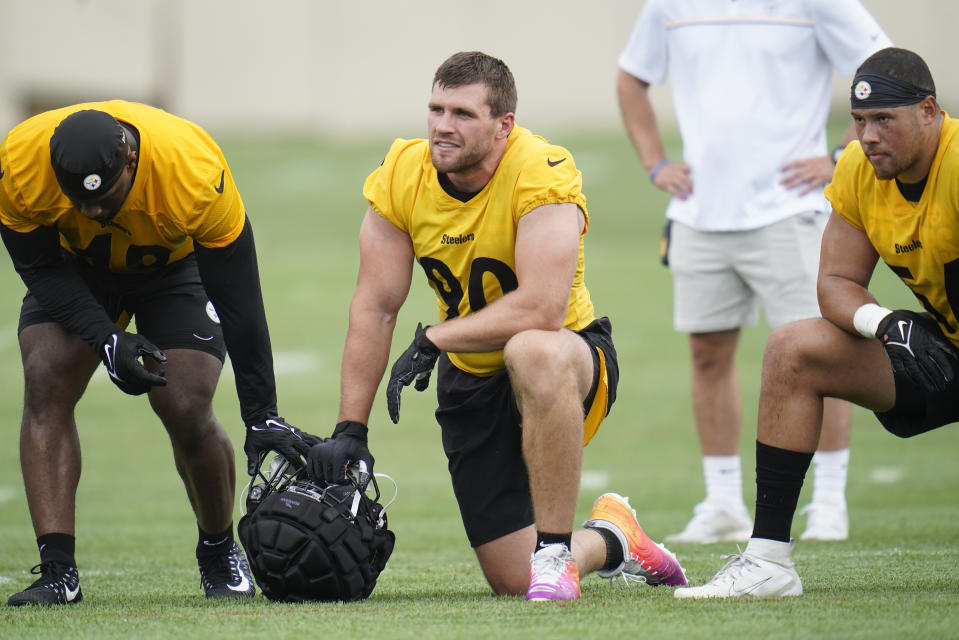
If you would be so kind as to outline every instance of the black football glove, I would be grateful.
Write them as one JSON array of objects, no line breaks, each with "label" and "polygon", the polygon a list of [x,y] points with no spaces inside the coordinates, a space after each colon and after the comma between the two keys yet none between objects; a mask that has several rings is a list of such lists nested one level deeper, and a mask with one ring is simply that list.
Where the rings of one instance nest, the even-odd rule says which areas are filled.
[{"label": "black football glove", "polygon": [[337,424],[331,437],[312,446],[307,457],[308,461],[308,473],[316,480],[328,483],[339,483],[346,479],[349,465],[364,462],[366,467],[365,473],[372,474],[374,459],[368,450],[367,427],[359,422],[345,421]]},{"label": "black football glove", "polygon": [[877,336],[883,344],[890,360],[894,372],[905,376],[930,392],[942,391],[955,378],[953,363],[959,354],[949,342],[943,338],[939,332],[929,326],[931,320],[921,314],[905,310],[896,310],[883,318],[878,325]]},{"label": "black football glove", "polygon": [[132,395],[139,395],[147,392],[154,386],[166,386],[166,381],[163,372],[151,372],[141,363],[140,357],[148,357],[161,364],[167,362],[167,357],[162,351],[143,336],[123,331],[119,331],[109,335],[101,346],[99,354],[112,382],[125,393]]},{"label": "black football glove", "polygon": [[321,442],[321,438],[302,431],[278,417],[271,417],[262,422],[247,426],[244,448],[248,464],[248,475],[254,476],[259,468],[264,456],[271,450],[280,454],[292,465],[297,468],[303,468],[303,463],[300,457],[306,458],[312,445]]},{"label": "black football glove", "polygon": [[418,391],[424,391],[428,386],[431,373],[441,352],[425,335],[425,329],[420,322],[417,327],[413,342],[396,361],[392,368],[386,391],[388,412],[393,423],[398,423],[399,419],[400,399],[402,388],[415,381],[414,388]]}]

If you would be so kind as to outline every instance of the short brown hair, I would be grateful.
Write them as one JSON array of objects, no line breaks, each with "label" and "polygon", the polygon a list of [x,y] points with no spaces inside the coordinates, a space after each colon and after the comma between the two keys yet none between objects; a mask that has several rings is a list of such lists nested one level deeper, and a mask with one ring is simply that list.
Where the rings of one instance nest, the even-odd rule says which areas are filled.
[{"label": "short brown hair", "polygon": [[493,117],[499,117],[516,110],[517,100],[517,93],[513,76],[509,69],[503,61],[478,51],[455,53],[440,65],[433,78],[433,86],[453,88],[481,82],[487,86],[488,92],[487,102]]}]

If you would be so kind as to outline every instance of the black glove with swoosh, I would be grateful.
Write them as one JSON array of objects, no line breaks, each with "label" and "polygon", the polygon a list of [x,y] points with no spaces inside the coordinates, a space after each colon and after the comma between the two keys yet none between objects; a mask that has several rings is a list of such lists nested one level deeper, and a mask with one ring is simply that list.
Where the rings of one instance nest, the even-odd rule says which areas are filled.
[{"label": "black glove with swoosh", "polygon": [[415,381],[414,388],[418,391],[424,391],[428,386],[431,373],[441,353],[440,349],[424,335],[427,328],[418,323],[413,342],[396,361],[392,368],[386,391],[388,412],[390,417],[394,424],[399,422],[400,397],[402,389]]},{"label": "black glove with swoosh", "polygon": [[113,383],[124,392],[131,395],[140,395],[147,392],[154,386],[166,386],[166,381],[163,372],[150,372],[139,359],[148,357],[161,364],[167,361],[166,355],[157,347],[143,336],[123,331],[119,331],[109,335],[101,346],[99,355]]},{"label": "black glove with swoosh", "polygon": [[364,462],[366,466],[366,473],[372,474],[374,459],[368,450],[367,427],[361,423],[350,421],[344,421],[337,424],[331,437],[322,441],[311,448],[308,457],[308,472],[314,479],[328,483],[340,483],[346,478],[349,466],[355,463]]},{"label": "black glove with swoosh", "polygon": [[883,344],[890,360],[894,372],[904,376],[931,392],[943,391],[955,377],[953,364],[959,356],[959,352],[943,337],[932,319],[922,314],[906,310],[895,310],[883,318],[878,325],[877,336]]},{"label": "black glove with swoosh", "polygon": [[294,467],[300,468],[304,466],[301,456],[305,459],[313,445],[322,442],[321,438],[300,430],[279,417],[272,417],[247,427],[244,448],[248,464],[248,475],[255,475],[260,466],[263,457],[271,450],[280,454]]}]

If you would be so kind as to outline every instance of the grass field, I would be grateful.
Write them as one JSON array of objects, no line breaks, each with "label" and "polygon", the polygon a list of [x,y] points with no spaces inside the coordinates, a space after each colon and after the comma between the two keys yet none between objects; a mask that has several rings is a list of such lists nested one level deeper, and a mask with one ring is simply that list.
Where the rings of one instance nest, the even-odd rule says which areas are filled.
[{"label": "grass field", "polygon": [[[78,497],[78,556],[85,599],[79,607],[0,609],[0,638],[290,638],[335,636],[339,638],[642,637],[897,638],[959,637],[959,464],[959,430],[950,427],[906,442],[887,434],[867,411],[855,411],[848,495],[853,532],[846,543],[803,543],[793,552],[807,593],[803,597],[776,601],[678,602],[667,588],[614,588],[594,576],[584,580],[582,601],[533,607],[520,599],[492,598],[462,532],[434,422],[432,394],[405,393],[402,424],[389,424],[381,397],[372,416],[371,446],[379,470],[396,478],[400,493],[389,517],[398,539],[395,552],[370,599],[353,604],[274,604],[260,596],[250,602],[206,602],[194,561],[195,525],[162,428],[143,399],[124,396],[98,373],[77,413],[85,464]],[[612,317],[621,368],[620,400],[585,455],[583,487],[576,517],[585,520],[594,497],[607,489],[629,495],[648,534],[657,539],[682,527],[703,490],[698,446],[692,424],[686,339],[671,329],[671,278],[657,260],[665,197],[650,187],[624,135],[615,133],[544,132],[554,141],[571,148],[583,173],[593,223],[587,241],[587,282],[599,313]],[[325,436],[336,419],[339,359],[356,268],[355,236],[365,204],[359,191],[366,173],[378,164],[390,140],[356,143],[269,142],[223,139],[222,143],[254,224],[276,360],[281,414],[302,428]],[[26,572],[38,558],[19,472],[17,441],[22,385],[15,331],[22,286],[7,262],[0,274],[0,414],[4,446],[0,448],[0,593],[4,599],[33,580]],[[762,348],[768,329],[746,329],[738,357],[744,399],[742,446],[748,504],[752,504],[755,418]],[[435,322],[433,295],[417,271],[413,291],[400,319],[394,351],[404,348],[417,321]],[[693,584],[712,577],[734,545],[674,546]],[[216,399],[217,414],[240,446],[243,436],[231,374],[225,371]],[[890,307],[915,306],[903,287],[881,270],[874,285],[881,301]]]}]

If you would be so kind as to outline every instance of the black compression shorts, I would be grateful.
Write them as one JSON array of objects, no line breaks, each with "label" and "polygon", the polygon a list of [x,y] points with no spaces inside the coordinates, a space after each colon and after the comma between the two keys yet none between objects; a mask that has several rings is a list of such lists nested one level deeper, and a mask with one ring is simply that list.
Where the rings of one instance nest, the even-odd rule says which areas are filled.
[{"label": "black compression shorts", "polygon": [[[441,427],[443,444],[455,494],[468,539],[474,548],[530,525],[534,522],[527,470],[522,455],[521,418],[506,370],[487,377],[475,376],[456,368],[445,354],[439,359],[437,381],[438,408],[435,415]],[[615,400],[618,380],[618,365],[608,318],[600,318],[577,333],[590,345],[594,361],[593,387],[584,402],[584,417],[596,398],[597,383],[602,372],[596,348],[603,352],[607,386],[605,415]]]},{"label": "black compression shorts", "polygon": [[[226,352],[221,325],[215,311],[204,290],[194,256],[191,255],[154,273],[143,275],[125,275],[105,274],[86,267],[78,260],[73,261],[75,267],[110,318],[122,328],[126,328],[132,317],[136,324],[136,331],[148,339],[161,349],[191,349],[209,353],[224,362]],[[18,332],[31,325],[55,321],[40,305],[36,298],[28,291],[22,303]]]},{"label": "black compression shorts", "polygon": [[[895,406],[889,411],[875,413],[882,425],[891,433],[903,438],[915,436],[959,420],[959,375],[945,390],[938,392],[929,391],[904,375],[894,373],[896,397]],[[942,333],[937,323],[927,314],[923,314],[924,328],[938,333],[943,340],[949,341]],[[959,359],[952,365],[959,368]]]}]

